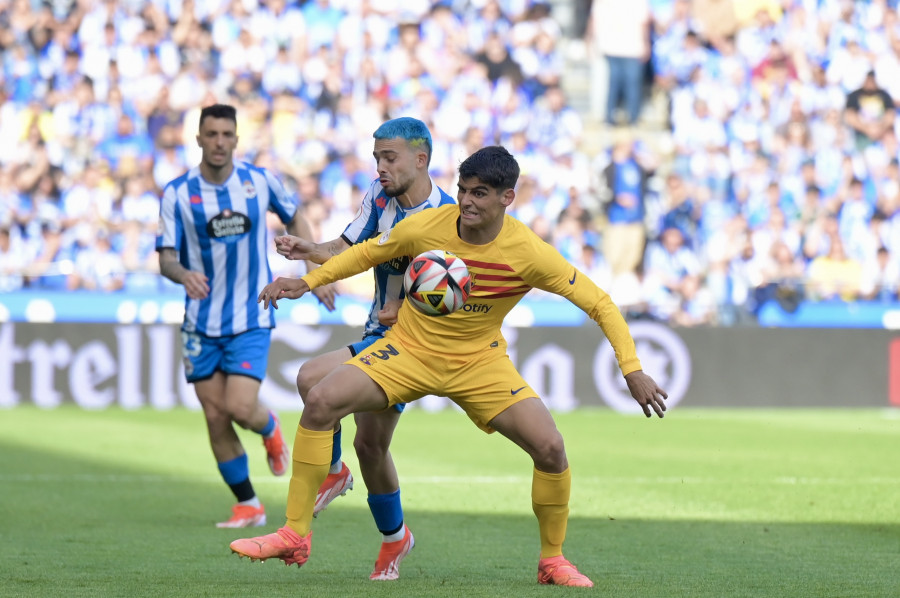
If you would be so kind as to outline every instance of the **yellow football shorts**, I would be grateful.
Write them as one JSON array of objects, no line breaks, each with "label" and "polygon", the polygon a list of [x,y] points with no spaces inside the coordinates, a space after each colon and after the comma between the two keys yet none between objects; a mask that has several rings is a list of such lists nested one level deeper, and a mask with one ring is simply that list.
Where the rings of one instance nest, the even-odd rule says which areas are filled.
[{"label": "yellow football shorts", "polygon": [[380,339],[346,362],[361,369],[385,391],[390,406],[400,403],[408,403],[427,395],[446,396],[459,405],[479,428],[488,433],[495,432],[488,423],[508,407],[523,399],[538,396],[517,371],[506,353],[506,343],[502,341],[483,351],[467,356],[443,353],[403,341],[390,333],[384,338]]}]

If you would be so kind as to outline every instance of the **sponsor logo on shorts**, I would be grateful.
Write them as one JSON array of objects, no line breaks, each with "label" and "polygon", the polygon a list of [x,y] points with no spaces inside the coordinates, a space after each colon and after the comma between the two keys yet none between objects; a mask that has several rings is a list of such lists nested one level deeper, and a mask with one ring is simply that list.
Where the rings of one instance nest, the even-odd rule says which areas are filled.
[{"label": "sponsor logo on shorts", "polygon": [[188,376],[191,376],[194,370],[193,364],[189,357],[184,357],[183,360],[185,374]]},{"label": "sponsor logo on shorts", "polygon": [[574,285],[576,278],[577,274],[577,270],[575,271],[573,271],[573,275],[571,279],[568,281],[570,285]]},{"label": "sponsor logo on shorts", "polygon": [[247,370],[251,370],[253,366],[252,365],[249,361],[243,361],[240,365],[241,368]]}]

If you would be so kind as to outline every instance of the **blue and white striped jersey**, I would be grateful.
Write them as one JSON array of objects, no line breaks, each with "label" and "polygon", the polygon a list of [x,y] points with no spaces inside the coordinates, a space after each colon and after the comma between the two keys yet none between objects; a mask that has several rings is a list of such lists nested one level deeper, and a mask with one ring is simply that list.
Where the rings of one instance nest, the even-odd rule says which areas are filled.
[{"label": "blue and white striped jersey", "polygon": [[[395,198],[386,196],[379,180],[375,179],[370,186],[363,200],[356,217],[347,227],[341,235],[346,242],[351,245],[363,242],[393,228],[395,224],[409,215],[437,206],[456,203],[454,199],[444,191],[432,180],[432,191],[427,199],[415,207],[405,209]],[[389,299],[404,298],[402,277],[413,255],[378,265],[373,271],[375,282],[374,296],[368,320],[366,324],[364,336],[383,335],[388,328],[378,322],[377,313]]]},{"label": "blue and white striped jersey", "polygon": [[235,159],[233,173],[223,185],[215,185],[204,180],[197,166],[165,186],[160,206],[160,217],[156,249],[172,248],[179,252],[181,264],[188,269],[205,273],[209,280],[210,294],[203,300],[186,299],[184,323],[182,329],[187,332],[197,332],[213,337],[234,335],[257,328],[274,328],[274,311],[262,309],[257,298],[263,287],[273,280],[267,259],[267,241],[266,212],[271,209],[285,225],[292,220],[297,210],[297,201],[288,195],[280,181],[266,170]]}]

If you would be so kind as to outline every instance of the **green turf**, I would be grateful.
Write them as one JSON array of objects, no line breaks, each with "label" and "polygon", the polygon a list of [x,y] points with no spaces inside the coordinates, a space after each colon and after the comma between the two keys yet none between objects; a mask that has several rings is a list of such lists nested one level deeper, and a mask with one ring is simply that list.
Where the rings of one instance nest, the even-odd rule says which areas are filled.
[{"label": "green turf", "polygon": [[[812,410],[758,411],[676,409],[661,422],[590,409],[556,416],[566,440],[574,477],[566,555],[597,582],[593,591],[536,585],[537,531],[529,500],[531,468],[528,458],[504,438],[482,434],[461,413],[411,411],[403,417],[393,448],[402,479],[406,518],[418,539],[398,582],[369,582],[367,577],[381,540],[369,518],[363,485],[334,503],[314,524],[314,550],[310,562],[300,570],[273,561],[252,564],[229,554],[228,541],[248,534],[247,530],[216,530],[212,523],[226,516],[232,500],[214,468],[200,413],[176,410],[170,412],[20,408],[0,412],[0,597],[190,596],[233,597],[426,597],[603,595],[613,597],[900,597],[900,413],[890,411]],[[271,517],[266,532],[282,524],[288,480],[268,475],[259,438],[244,432],[256,485]],[[284,413],[281,421],[291,430],[299,414]],[[347,424],[344,445],[349,450],[353,423]]]}]

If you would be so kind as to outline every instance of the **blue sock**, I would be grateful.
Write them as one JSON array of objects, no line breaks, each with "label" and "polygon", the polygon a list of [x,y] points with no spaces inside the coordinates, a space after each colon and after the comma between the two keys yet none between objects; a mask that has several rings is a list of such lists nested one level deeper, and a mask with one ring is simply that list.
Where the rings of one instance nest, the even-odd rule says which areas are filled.
[{"label": "blue sock", "polygon": [[273,414],[269,411],[269,419],[267,423],[264,428],[258,431],[258,433],[265,437],[269,436],[275,431],[276,422]]},{"label": "blue sock", "polygon": [[370,494],[368,497],[368,503],[377,527],[382,534],[387,535],[391,535],[400,531],[403,526],[403,515],[400,497],[400,489],[390,494]]},{"label": "blue sock", "polygon": [[341,432],[342,428],[340,428],[333,434],[333,445],[332,450],[331,465],[334,465],[340,462],[342,453],[341,446]]},{"label": "blue sock", "polygon": [[255,498],[255,492],[249,480],[249,474],[248,459],[245,453],[240,456],[225,462],[218,463],[218,468],[224,480],[240,503]]}]

